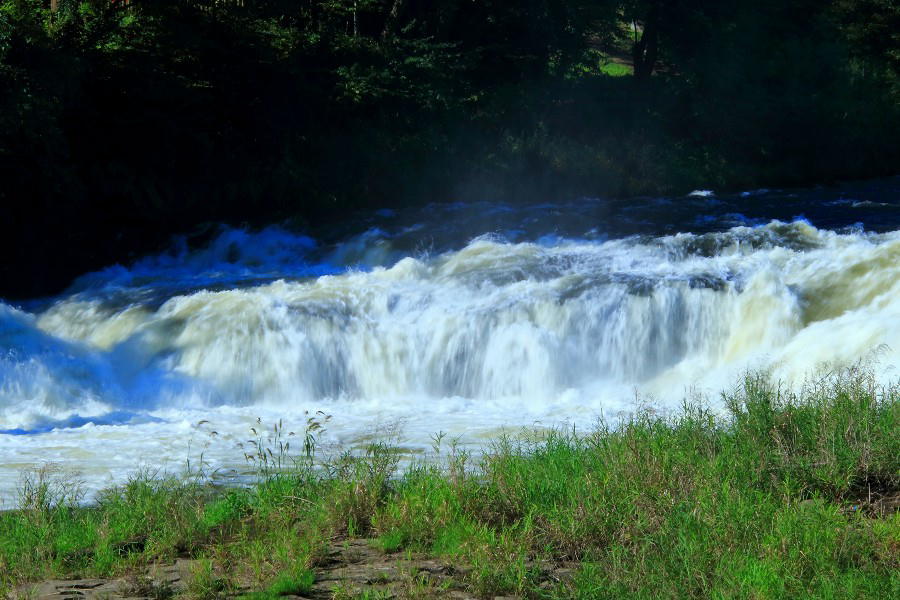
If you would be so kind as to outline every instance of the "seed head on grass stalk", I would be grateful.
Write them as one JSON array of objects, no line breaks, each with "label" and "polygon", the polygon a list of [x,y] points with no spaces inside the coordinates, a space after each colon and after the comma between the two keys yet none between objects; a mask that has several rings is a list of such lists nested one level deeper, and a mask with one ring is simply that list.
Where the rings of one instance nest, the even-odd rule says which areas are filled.
[{"label": "seed head on grass stalk", "polygon": [[254,437],[238,445],[247,463],[254,467],[258,480],[267,480],[285,472],[289,466],[302,470],[307,470],[313,466],[319,440],[326,430],[325,425],[332,417],[318,410],[314,415],[308,417],[303,434],[302,456],[292,456],[290,438],[296,436],[296,431],[287,431],[282,418],[275,422],[269,432],[263,424],[261,418],[257,418],[256,426],[249,428]]},{"label": "seed head on grass stalk", "polygon": [[52,463],[45,463],[40,466],[22,472],[18,490],[19,508],[33,515],[48,515],[53,509],[76,506],[84,499],[83,483],[79,478],[77,473],[64,473],[59,465]]}]

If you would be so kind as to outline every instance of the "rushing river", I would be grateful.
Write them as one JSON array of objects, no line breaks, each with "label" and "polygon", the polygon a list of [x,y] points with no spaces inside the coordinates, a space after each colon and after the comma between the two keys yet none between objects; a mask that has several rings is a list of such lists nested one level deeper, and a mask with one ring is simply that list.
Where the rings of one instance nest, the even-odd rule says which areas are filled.
[{"label": "rushing river", "polygon": [[226,229],[205,248],[173,252],[83,276],[59,297],[0,307],[0,493],[8,504],[21,469],[50,460],[77,471],[91,490],[111,483],[145,465],[176,471],[201,453],[212,467],[240,467],[244,461],[237,447],[259,418],[265,426],[283,418],[286,428],[302,431],[307,415],[330,414],[327,439],[348,446],[390,431],[413,452],[430,446],[430,435],[442,430],[469,443],[484,443],[505,428],[566,424],[584,427],[634,409],[637,395],[664,410],[677,407],[687,394],[705,394],[712,406],[743,370],[761,368],[794,383],[827,364],[877,357],[879,374],[890,380],[900,349],[900,178],[839,187],[788,192],[760,190],[724,196],[698,191],[684,198],[605,200],[523,206],[491,203],[436,205],[402,211],[382,210],[311,238],[274,227],[257,232]]}]

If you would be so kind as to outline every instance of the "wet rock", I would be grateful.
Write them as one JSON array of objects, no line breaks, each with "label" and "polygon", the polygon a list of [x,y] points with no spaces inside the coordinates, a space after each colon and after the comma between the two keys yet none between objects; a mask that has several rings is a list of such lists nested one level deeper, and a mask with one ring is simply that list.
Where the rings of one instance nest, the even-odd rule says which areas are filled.
[{"label": "wet rock", "polygon": [[122,582],[114,580],[83,579],[70,581],[54,580],[46,581],[41,583],[26,585],[19,588],[12,594],[12,598],[18,600],[88,600],[94,598],[126,598],[118,593]]},{"label": "wet rock", "polygon": [[157,600],[174,597],[186,591],[193,561],[185,559],[179,559],[173,563],[153,565],[147,569],[146,573],[135,573],[122,578],[110,579],[91,578],[70,580],[53,580],[21,586],[12,593],[11,597],[16,600],[125,600],[150,599]]}]

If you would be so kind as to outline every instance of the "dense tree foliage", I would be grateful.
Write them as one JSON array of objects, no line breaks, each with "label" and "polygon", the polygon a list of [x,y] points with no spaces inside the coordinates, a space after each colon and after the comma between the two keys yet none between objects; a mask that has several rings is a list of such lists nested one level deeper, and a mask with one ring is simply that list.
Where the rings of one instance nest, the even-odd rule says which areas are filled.
[{"label": "dense tree foliage", "polygon": [[697,186],[733,187],[796,184],[897,172],[900,125],[900,5],[894,0],[627,0],[112,0],[0,0],[0,188],[4,237],[0,295],[28,295],[53,291],[80,272],[156,248],[175,232],[190,232],[207,221],[260,222],[289,218],[315,222],[344,217],[350,208],[455,199],[671,193]]}]

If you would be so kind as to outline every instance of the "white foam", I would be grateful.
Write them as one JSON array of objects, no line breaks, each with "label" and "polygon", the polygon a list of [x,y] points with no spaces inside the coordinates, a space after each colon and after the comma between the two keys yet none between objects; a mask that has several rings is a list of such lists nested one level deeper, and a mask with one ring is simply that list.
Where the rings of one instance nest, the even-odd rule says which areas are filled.
[{"label": "white foam", "polygon": [[[411,449],[428,447],[430,435],[441,429],[477,442],[493,436],[499,428],[574,423],[587,428],[601,413],[609,418],[634,406],[634,391],[656,398],[662,408],[677,406],[688,387],[715,394],[749,366],[771,369],[777,376],[795,382],[827,361],[853,361],[882,347],[880,369],[890,377],[900,344],[900,234],[834,233],[804,223],[773,223],[760,227],[737,227],[723,233],[598,241],[565,240],[512,244],[489,237],[477,238],[458,250],[435,256],[405,257],[386,268],[287,278],[255,286],[205,290],[196,281],[197,264],[214,264],[218,259],[188,257],[183,265],[142,263],[140,285],[120,273],[65,296],[39,316],[0,306],[0,429],[46,432],[0,436],[0,493],[11,490],[22,466],[50,459],[81,470],[93,490],[144,463],[179,468],[200,445],[212,465],[242,466],[241,452],[235,447],[259,417],[270,423],[281,417],[297,430],[317,410],[334,416],[329,426],[332,441],[355,444],[373,433],[374,424],[401,423]],[[262,259],[258,271],[275,273],[285,254],[274,252],[271,264]],[[154,284],[181,291],[162,302],[152,293]],[[117,289],[116,302],[110,301],[110,285]]]}]

